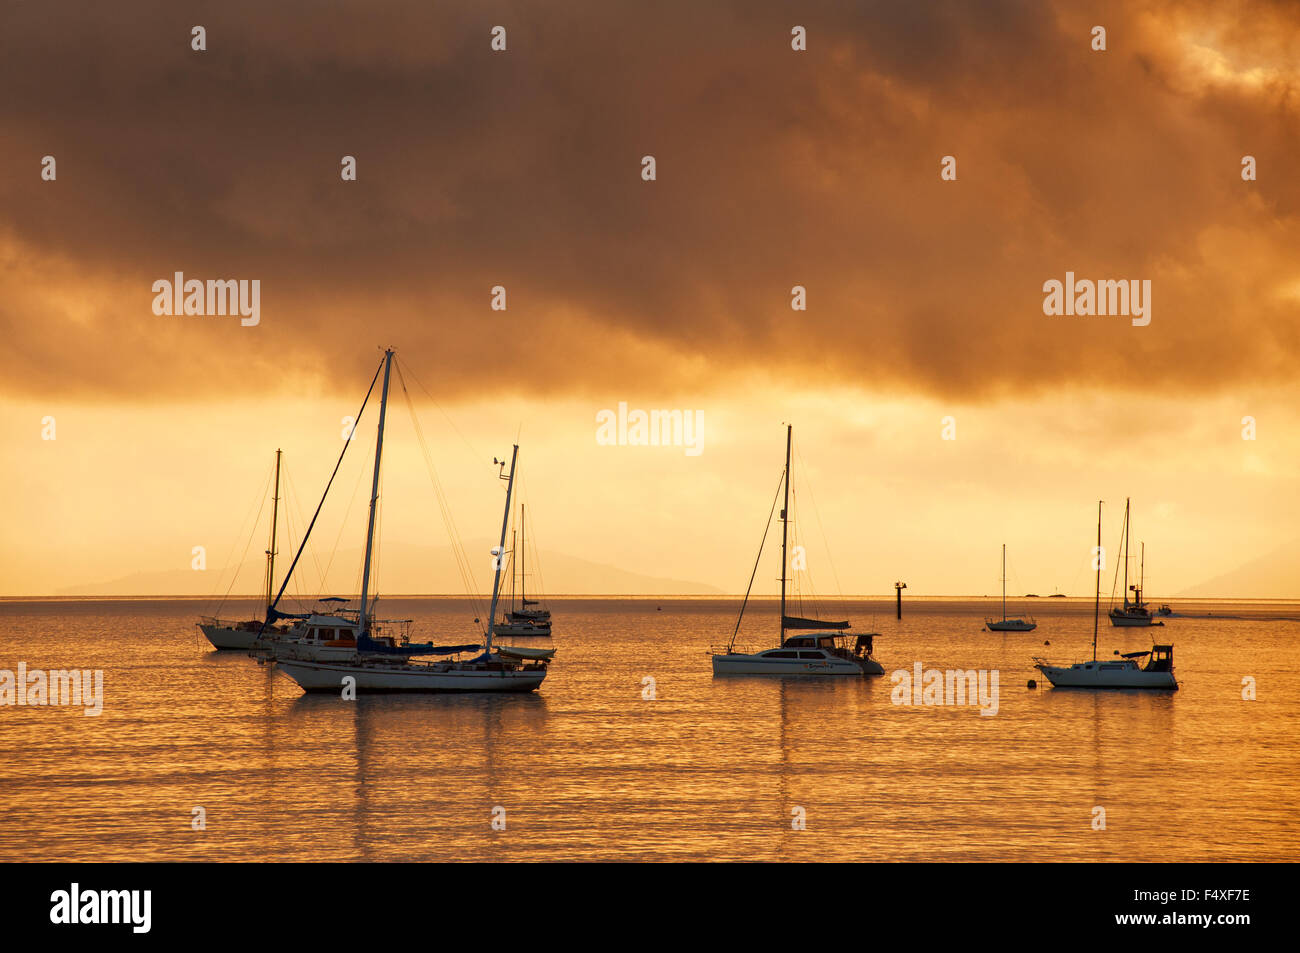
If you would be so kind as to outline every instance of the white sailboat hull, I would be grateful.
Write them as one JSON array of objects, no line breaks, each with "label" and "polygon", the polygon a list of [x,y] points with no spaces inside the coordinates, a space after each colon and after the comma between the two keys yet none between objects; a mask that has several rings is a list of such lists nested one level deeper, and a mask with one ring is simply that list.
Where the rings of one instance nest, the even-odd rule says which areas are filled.
[{"label": "white sailboat hull", "polygon": [[1000,620],[986,619],[985,626],[988,631],[1011,632],[1027,632],[1036,629],[1036,623],[1032,619],[1010,618],[1006,617],[1006,547],[1003,543],[1002,550],[1002,606],[1003,616]]},{"label": "white sailboat hull", "polygon": [[1139,614],[1116,609],[1109,614],[1111,624],[1116,627],[1148,627],[1154,625],[1163,624],[1152,618],[1151,613],[1143,613]]},{"label": "white sailboat hull", "polygon": [[871,659],[852,661],[840,658],[830,658],[815,660],[782,659],[764,658],[763,653],[751,654],[730,653],[712,655],[713,674],[717,675],[822,676],[841,676],[860,677],[866,675],[884,675],[883,667]]},{"label": "white sailboat hull", "polygon": [[539,647],[505,646],[497,646],[494,650],[498,655],[522,661],[548,661],[553,658],[556,649]]},{"label": "white sailboat hull", "polygon": [[239,649],[246,650],[252,648],[258,634],[257,630],[238,629],[214,624],[199,624],[199,628],[214,648],[221,650],[232,650]]},{"label": "white sailboat hull", "polygon": [[1068,666],[1054,666],[1042,663],[1035,666],[1054,686],[1064,688],[1177,690],[1178,684],[1172,671],[1146,671],[1133,664],[1100,661],[1078,663]]},{"label": "white sailboat hull", "polygon": [[1024,632],[1033,631],[1036,627],[1036,623],[1017,619],[1006,619],[998,621],[986,621],[986,628],[991,631],[1003,631]]},{"label": "white sailboat hull", "polygon": [[528,692],[536,690],[545,678],[546,668],[504,669],[476,668],[459,668],[454,665],[376,665],[309,661],[293,659],[279,660],[279,667],[309,693],[342,692],[346,676],[354,678],[357,693],[456,693],[479,692]]}]

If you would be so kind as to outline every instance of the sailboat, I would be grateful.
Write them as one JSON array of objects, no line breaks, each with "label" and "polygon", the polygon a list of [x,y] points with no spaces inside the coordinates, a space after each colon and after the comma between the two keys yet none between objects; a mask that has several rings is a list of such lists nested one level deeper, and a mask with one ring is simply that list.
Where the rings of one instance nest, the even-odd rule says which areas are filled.
[{"label": "sailboat", "polygon": [[[385,349],[381,397],[358,621],[354,647],[348,657],[339,660],[290,657],[276,659],[279,667],[308,692],[338,692],[350,683],[357,693],[415,692],[419,693],[478,692],[529,692],[537,689],[544,680],[554,649],[493,648],[491,619],[495,618],[501,582],[501,560],[497,559],[487,631],[483,645],[430,646],[427,655],[457,656],[470,651],[475,657],[465,660],[454,658],[435,661],[413,661],[406,652],[384,651],[384,644],[372,637],[370,584],[384,432],[391,370],[394,350]],[[507,483],[505,509],[496,556],[504,550],[518,451],[517,445],[513,448],[509,474],[498,473]],[[506,463],[495,460],[503,471]]]},{"label": "sailboat", "polygon": [[[850,676],[883,675],[885,670],[872,656],[874,634],[849,634],[850,623],[846,621],[829,621],[787,616],[788,542],[792,426],[787,426],[787,442],[784,469],[781,484],[784,488],[784,503],[780,515],[782,526],[782,561],[779,642],[778,647],[751,653],[736,650],[736,639],[758,567],[757,561],[732,635],[725,650],[715,650],[712,659],[713,675],[835,675]],[[789,631],[804,632],[837,631],[837,635],[798,635],[787,637]],[[849,648],[849,639],[854,639],[853,648]],[[763,553],[760,544],[759,561]]]},{"label": "sailboat", "polygon": [[[239,622],[223,620],[210,616],[204,616],[197,625],[208,640],[217,650],[251,649],[258,637],[266,635],[266,625],[261,619]],[[280,475],[281,469],[281,450],[276,450],[272,517],[270,531],[270,541],[265,554],[267,558],[266,577],[266,604],[269,608],[273,602],[273,585],[276,550]],[[275,635],[288,632],[288,627],[274,629]]]},{"label": "sailboat", "polygon": [[1019,618],[1009,619],[1006,613],[1006,547],[1005,542],[1002,546],[1002,620],[996,620],[986,619],[985,626],[989,631],[1007,631],[1024,632],[1031,631],[1036,628],[1036,622],[1031,618],[1027,620]]},{"label": "sailboat", "polygon": [[[537,600],[529,600],[526,596],[526,584],[525,561],[526,557],[525,520],[525,508],[521,503],[520,514],[519,547],[516,551],[512,530],[511,561],[511,608],[501,621],[493,625],[494,634],[501,636],[548,636],[552,634],[550,613],[547,609],[529,608],[540,604]],[[513,606],[515,556],[518,552],[520,607],[516,610]]]},{"label": "sailboat", "polygon": [[[1098,558],[1094,615],[1094,628],[1091,660],[1058,667],[1041,658],[1034,658],[1035,667],[1056,687],[1105,689],[1110,688],[1127,688],[1177,690],[1178,686],[1173,667],[1173,645],[1153,645],[1151,650],[1121,654],[1116,660],[1104,661],[1097,660],[1097,642],[1099,621],[1101,562]],[[1099,500],[1097,541],[1098,553],[1101,547],[1101,502]],[[1147,658],[1146,665],[1139,665],[1138,659]]]},{"label": "sailboat", "polygon": [[[1128,581],[1130,518],[1130,504],[1127,498],[1124,525],[1124,604],[1122,609],[1117,607],[1112,608],[1109,613],[1111,624],[1118,627],[1144,627],[1154,625],[1163,625],[1163,622],[1156,620],[1142,597],[1144,578],[1144,542],[1142,546],[1141,569],[1140,582],[1135,586],[1129,586]],[[1134,594],[1133,602],[1128,601],[1130,590]]]},{"label": "sailboat", "polygon": [[377,619],[371,616],[363,627],[359,609],[347,609],[347,599],[333,597],[319,600],[320,604],[309,613],[293,617],[301,620],[289,630],[263,636],[254,643],[252,655],[260,660],[280,661],[286,659],[339,660],[351,658],[358,650],[358,646],[370,654],[383,654],[406,658],[423,655],[447,654],[454,649],[468,651],[478,647],[476,643],[452,647],[410,642],[411,619]]}]

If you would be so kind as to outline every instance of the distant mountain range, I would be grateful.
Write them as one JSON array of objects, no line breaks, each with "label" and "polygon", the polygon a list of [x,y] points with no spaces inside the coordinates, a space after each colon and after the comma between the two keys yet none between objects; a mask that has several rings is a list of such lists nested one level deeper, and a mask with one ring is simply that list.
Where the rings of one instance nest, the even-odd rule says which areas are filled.
[{"label": "distant mountain range", "polygon": [[[528,594],[639,595],[719,595],[723,591],[707,584],[642,574],[560,553],[542,551],[539,558],[541,575],[528,566]],[[98,583],[82,583],[57,590],[58,596],[210,596],[223,594],[235,578],[232,595],[257,595],[264,583],[265,561],[261,558],[243,563],[236,572],[226,569],[139,572]],[[379,591],[387,595],[462,594],[465,589],[451,547],[427,547],[398,543],[385,543],[379,565]],[[342,593],[349,596],[360,590],[361,549],[339,550],[327,571],[308,554],[303,556],[286,596]],[[490,542],[474,540],[466,545],[471,576],[478,594],[490,595],[492,579]],[[290,552],[277,556],[277,585],[281,584],[294,554]],[[504,592],[510,592],[508,577],[503,580]],[[536,558],[530,547],[529,560]]]},{"label": "distant mountain range", "polygon": [[[541,576],[529,562],[529,593],[585,595],[723,595],[725,590],[704,583],[643,574],[555,552],[540,553]],[[1300,599],[1300,543],[1299,539],[1238,567],[1177,592],[1152,594],[1157,600],[1186,598]],[[389,595],[461,595],[464,589],[450,548],[385,542],[379,569],[380,592]],[[135,573],[100,582],[78,584],[59,589],[55,596],[212,596],[224,593],[232,581],[231,569],[198,572],[186,569]],[[359,590],[361,554],[360,547],[337,553],[322,585],[320,570],[310,555],[304,556],[288,594],[312,595],[330,593],[354,594]],[[491,593],[490,542],[479,540],[466,545],[474,585],[479,594]],[[264,561],[256,558],[243,564],[235,575],[234,595],[256,595],[263,585]],[[277,579],[281,582],[293,553],[282,553],[277,562]]]},{"label": "distant mountain range", "polygon": [[1222,574],[1174,594],[1173,598],[1201,598],[1284,599],[1300,597],[1300,538],[1269,553]]}]

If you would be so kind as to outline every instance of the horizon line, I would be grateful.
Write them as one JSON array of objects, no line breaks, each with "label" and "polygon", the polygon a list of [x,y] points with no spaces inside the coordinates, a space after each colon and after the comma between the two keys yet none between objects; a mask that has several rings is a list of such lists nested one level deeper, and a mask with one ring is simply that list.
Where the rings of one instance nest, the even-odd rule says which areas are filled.
[{"label": "horizon line", "polygon": [[[214,597],[207,594],[182,594],[144,593],[123,595],[83,593],[79,594],[0,594],[0,601],[57,601],[177,599],[213,601]],[[545,596],[544,600],[572,598],[585,599],[631,598],[636,599],[674,599],[745,598],[744,592],[690,593],[617,593],[562,593]],[[1281,602],[1300,602],[1300,595],[1259,597],[1235,596],[1171,596],[1163,598],[1185,601]],[[444,599],[487,599],[488,595],[468,595],[461,593],[396,593],[375,597],[379,599],[415,598]],[[949,594],[916,592],[907,599],[1001,599],[1001,594]],[[820,597],[816,601],[825,603],[856,599],[884,599],[894,603],[896,596],[892,593],[863,593]],[[1089,600],[1086,595],[1049,594],[1051,595],[1015,596],[1016,600],[1031,598],[1045,600],[1055,598],[1077,600]],[[221,602],[237,600],[262,600],[264,595],[254,594],[232,594],[222,597]],[[749,599],[779,599],[779,593],[756,595],[750,593]],[[296,602],[319,601],[323,596],[295,600]],[[358,599],[360,594],[352,594],[350,599]]]}]

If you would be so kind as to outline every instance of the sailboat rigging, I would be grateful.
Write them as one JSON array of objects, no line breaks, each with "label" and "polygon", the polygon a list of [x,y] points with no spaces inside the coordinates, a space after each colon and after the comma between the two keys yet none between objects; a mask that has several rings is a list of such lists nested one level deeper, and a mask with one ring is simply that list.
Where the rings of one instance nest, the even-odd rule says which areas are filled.
[{"label": "sailboat rigging", "polygon": [[991,631],[1017,631],[1024,632],[1031,631],[1036,628],[1036,623],[1032,618],[1028,619],[1016,618],[1012,619],[1007,617],[1006,606],[1006,547],[1005,542],[1002,546],[1002,616],[1001,620],[986,619],[986,628]]},{"label": "sailboat rigging", "polygon": [[[301,651],[303,643],[289,644],[276,656],[279,667],[307,692],[337,692],[350,681],[357,692],[525,692],[535,690],[543,681],[553,650],[530,650],[493,647],[491,619],[495,617],[501,582],[501,561],[497,559],[488,624],[483,643],[443,646],[426,643],[416,646],[377,634],[371,590],[372,563],[377,552],[375,527],[389,386],[394,350],[385,349],[382,388],[362,578],[360,608],[349,639],[340,631],[329,647],[340,650],[335,656]],[[508,482],[498,555],[504,550],[518,451],[516,444],[511,457],[509,474],[499,473],[500,478]],[[458,656],[467,652],[479,653],[469,660],[413,661],[412,655]]]},{"label": "sailboat rigging", "polygon": [[[792,427],[788,425],[785,463],[778,491],[784,490],[784,500],[780,515],[782,526],[779,643],[777,648],[754,652],[737,651],[736,640],[757,570],[757,561],[743,600],[736,626],[725,649],[718,649],[711,655],[714,675],[841,675],[858,676],[884,674],[883,667],[872,657],[874,634],[851,634],[849,621],[831,621],[787,615],[787,599],[790,492],[790,471]],[[787,637],[787,632],[834,631],[839,635],[796,635]],[[770,512],[763,538],[764,544],[772,521]],[[849,639],[856,639],[850,650]]]},{"label": "sailboat rigging", "polygon": [[[539,601],[528,599],[526,593],[526,533],[525,506],[520,504],[519,544],[517,550],[514,544],[514,535],[512,530],[512,539],[510,564],[511,574],[511,605],[506,615],[493,625],[494,634],[502,636],[548,636],[552,635],[550,610],[529,607],[539,606]],[[518,571],[520,604],[518,609],[513,608],[516,554],[518,558]]]},{"label": "sailboat rigging", "polygon": [[[250,620],[239,622],[222,620],[212,616],[204,616],[197,625],[213,647],[220,650],[249,649],[260,635],[264,634],[264,623],[260,620]],[[281,459],[282,450],[276,450],[272,499],[273,506],[268,547],[265,553],[267,560],[265,575],[266,606],[269,611],[274,603],[274,568],[277,551],[277,535],[278,511],[280,499]],[[280,628],[277,633],[288,631]]]},{"label": "sailboat rigging", "polygon": [[[1141,571],[1139,583],[1131,587],[1128,582],[1130,522],[1130,502],[1126,498],[1126,506],[1123,533],[1123,552],[1124,576],[1123,607],[1112,607],[1109,613],[1111,624],[1117,627],[1131,627],[1160,626],[1164,623],[1156,619],[1143,599],[1144,571],[1144,543],[1142,544]],[[1129,592],[1133,592],[1133,602],[1129,598]]]},{"label": "sailboat rigging", "polygon": [[[1102,501],[1098,505],[1096,577],[1092,647],[1092,660],[1065,666],[1055,665],[1042,658],[1034,658],[1034,666],[1057,688],[1128,688],[1177,690],[1179,686],[1174,673],[1172,645],[1153,645],[1150,650],[1126,653],[1111,661],[1098,661],[1097,646],[1100,611],[1101,558],[1101,527]],[[1138,659],[1147,658],[1145,665],[1138,665]]]}]

